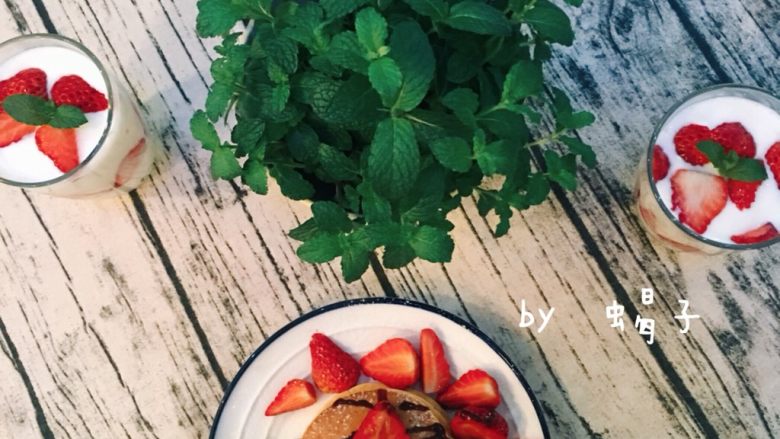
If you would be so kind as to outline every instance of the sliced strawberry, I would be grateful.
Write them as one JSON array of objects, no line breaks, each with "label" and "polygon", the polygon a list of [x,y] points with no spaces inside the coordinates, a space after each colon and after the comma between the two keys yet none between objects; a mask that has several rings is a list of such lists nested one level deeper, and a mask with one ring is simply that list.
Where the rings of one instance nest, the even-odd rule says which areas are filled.
[{"label": "sliced strawberry", "polygon": [[499,414],[493,410],[476,407],[468,407],[458,411],[450,422],[450,426],[455,439],[506,439],[508,436],[508,425],[505,419]]},{"label": "sliced strawberry", "polygon": [[49,157],[62,172],[67,173],[76,167],[79,163],[78,149],[75,129],[59,129],[48,126],[40,126],[36,132],[35,137],[39,150]]},{"label": "sliced strawberry", "polygon": [[390,403],[386,401],[380,401],[368,413],[355,433],[352,439],[408,439],[410,438],[403,423]]},{"label": "sliced strawberry", "polygon": [[265,411],[265,416],[272,416],[304,408],[313,405],[316,401],[316,392],[312,384],[304,380],[295,379],[288,382],[280,391],[272,402]]},{"label": "sliced strawberry", "polygon": [[694,165],[703,165],[709,162],[709,159],[698,149],[697,144],[702,141],[712,139],[712,134],[708,127],[692,124],[681,128],[677,133],[674,138],[675,147],[678,154],[682,158],[687,162]]},{"label": "sliced strawberry", "polygon": [[[22,71],[10,78],[0,82],[0,104],[9,96],[17,94],[26,94],[46,98],[47,96],[47,78],[46,73],[39,69],[31,68]],[[0,106],[0,113],[5,110]]]},{"label": "sliced strawberry", "polygon": [[35,131],[36,127],[34,126],[26,125],[16,121],[11,116],[3,112],[0,115],[0,148],[5,147],[20,140]]},{"label": "sliced strawberry", "polygon": [[754,230],[738,235],[732,236],[731,238],[734,243],[741,244],[753,244],[762,242],[773,239],[780,236],[778,231],[771,222],[764,225]]},{"label": "sliced strawberry", "polygon": [[328,393],[335,393],[342,392],[354,386],[358,381],[360,374],[360,367],[356,360],[337,346],[333,341],[323,334],[316,333],[312,337],[310,344],[310,350],[312,362],[312,375],[314,382],[321,391]]},{"label": "sliced strawberry", "polygon": [[672,196],[673,208],[680,210],[679,219],[682,223],[686,224],[699,234],[704,233],[714,218],[725,208],[728,198],[728,190],[726,180],[722,177],[695,171],[685,170],[679,170],[672,176]]},{"label": "sliced strawberry", "polygon": [[482,370],[476,369],[468,372],[463,375],[454,383],[444,391],[438,395],[437,401],[447,408],[460,408],[472,406],[495,409],[500,403],[501,398],[497,382],[488,374]]},{"label": "sliced strawberry", "polygon": [[364,374],[390,387],[404,389],[416,383],[420,377],[419,358],[414,348],[407,340],[397,338],[388,340],[375,349],[364,356],[359,362]]},{"label": "sliced strawberry", "polygon": [[766,155],[766,162],[770,169],[778,185],[778,188],[780,188],[780,141],[771,146]]},{"label": "sliced strawberry", "polygon": [[450,372],[450,368],[446,358],[443,346],[436,333],[431,329],[425,329],[421,330],[420,339],[420,354],[422,374],[422,388],[425,393],[436,393],[447,387],[450,383],[452,378]]},{"label": "sliced strawberry", "polygon": [[58,105],[69,105],[77,107],[86,113],[102,111],[108,109],[108,101],[105,95],[94,88],[79,76],[73,75],[61,77],[52,88],[52,100]]},{"label": "sliced strawberry", "polygon": [[659,181],[664,179],[668,174],[670,167],[670,162],[668,157],[660,146],[656,145],[653,149],[653,156],[652,169],[654,181]]},{"label": "sliced strawberry", "polygon": [[145,138],[142,138],[130,152],[128,153],[120,164],[115,178],[115,182],[114,186],[117,188],[122,187],[127,181],[131,179],[138,168],[140,164],[142,154],[145,149],[146,143]]},{"label": "sliced strawberry", "polygon": [[735,203],[740,210],[748,209],[753,203],[756,197],[756,193],[763,181],[748,182],[733,180],[728,180],[728,186],[729,198]]},{"label": "sliced strawberry", "polygon": [[735,122],[724,123],[712,130],[712,136],[714,140],[722,145],[726,151],[732,150],[742,157],[753,158],[756,154],[756,146],[752,136],[741,123]]}]

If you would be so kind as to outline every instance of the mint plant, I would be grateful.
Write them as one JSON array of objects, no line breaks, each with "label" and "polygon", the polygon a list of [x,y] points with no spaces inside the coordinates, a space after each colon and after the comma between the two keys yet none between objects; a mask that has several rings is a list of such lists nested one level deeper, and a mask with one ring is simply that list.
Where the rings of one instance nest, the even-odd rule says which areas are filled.
[{"label": "mint plant", "polygon": [[[190,122],[193,135],[212,154],[211,169],[214,178],[230,180],[240,178],[254,193],[267,194],[269,176],[275,179],[284,195],[295,200],[312,200],[312,218],[290,232],[291,237],[302,242],[297,255],[309,263],[325,263],[340,257],[344,279],[355,282],[369,267],[371,254],[381,249],[383,266],[398,269],[418,258],[437,263],[450,262],[454,248],[447,214],[459,206],[463,197],[476,196],[480,215],[497,214],[496,236],[507,234],[514,211],[540,204],[550,195],[551,182],[571,191],[577,187],[576,173],[578,161],[593,168],[597,156],[572,132],[595,122],[592,113],[574,110],[563,90],[545,86],[542,64],[552,56],[551,44],[572,45],[574,35],[567,13],[548,0],[461,1],[433,0],[340,0],[302,1],[242,0],[198,0],[197,30],[202,37],[222,37],[211,71],[214,80],[203,111],[198,111]],[[214,124],[235,114],[230,140],[221,139]],[[251,23],[249,39],[232,31],[239,20]],[[552,133],[541,122],[554,116]],[[580,6],[583,0],[566,0],[571,5]]]}]

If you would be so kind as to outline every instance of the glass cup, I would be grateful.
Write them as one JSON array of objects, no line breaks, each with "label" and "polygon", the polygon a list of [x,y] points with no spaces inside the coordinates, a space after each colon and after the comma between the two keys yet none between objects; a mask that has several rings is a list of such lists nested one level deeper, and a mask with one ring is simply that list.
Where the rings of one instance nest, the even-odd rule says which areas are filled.
[{"label": "glass cup", "polygon": [[106,85],[109,106],[106,126],[98,143],[91,152],[72,170],[58,177],[44,181],[22,182],[0,177],[0,182],[10,185],[56,196],[78,198],[105,195],[121,192],[128,192],[136,188],[151,171],[156,154],[154,145],[148,142],[143,122],[137,107],[121,84],[89,50],[79,43],[70,39],[56,35],[46,34],[34,34],[15,38],[0,44],[0,63],[30,49],[45,47],[52,47],[69,49],[85,56],[92,61],[101,73]]},{"label": "glass cup", "polygon": [[717,254],[740,250],[745,250],[761,248],[780,242],[780,237],[755,244],[736,244],[712,240],[700,235],[680,222],[676,216],[663,201],[653,180],[652,165],[653,149],[662,130],[668,122],[683,110],[694,104],[707,100],[720,97],[738,97],[760,103],[780,113],[780,100],[765,90],[748,86],[732,84],[724,84],[703,89],[688,96],[669,110],[655,129],[651,141],[639,166],[634,191],[636,212],[640,222],[651,236],[668,247],[682,251],[709,254]]}]

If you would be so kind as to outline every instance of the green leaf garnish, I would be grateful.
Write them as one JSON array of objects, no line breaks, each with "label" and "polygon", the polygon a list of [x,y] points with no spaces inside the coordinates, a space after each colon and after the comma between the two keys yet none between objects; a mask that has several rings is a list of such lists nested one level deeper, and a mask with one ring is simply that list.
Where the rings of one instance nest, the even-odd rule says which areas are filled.
[{"label": "green leaf garnish", "polygon": [[768,175],[763,161],[750,158],[741,157],[734,151],[730,149],[727,153],[723,146],[717,142],[710,140],[698,142],[697,147],[701,152],[705,154],[718,171],[721,176],[731,179],[746,182],[754,182],[766,180]]},{"label": "green leaf garnish", "polygon": [[56,106],[52,101],[37,96],[24,94],[15,94],[7,97],[3,102],[3,108],[12,118],[18,122],[29,125],[36,126],[49,125],[55,128],[67,129],[70,128],[76,128],[84,124],[88,121],[83,111],[75,106],[67,105]]}]

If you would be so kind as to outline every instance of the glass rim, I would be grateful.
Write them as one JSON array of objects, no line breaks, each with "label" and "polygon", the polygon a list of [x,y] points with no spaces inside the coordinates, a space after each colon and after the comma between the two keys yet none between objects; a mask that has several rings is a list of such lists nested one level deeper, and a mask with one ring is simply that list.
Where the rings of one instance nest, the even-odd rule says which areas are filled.
[{"label": "glass rim", "polygon": [[108,110],[107,123],[97,144],[92,150],[89,155],[70,171],[52,179],[36,182],[20,182],[8,179],[0,176],[0,182],[12,186],[23,188],[34,188],[50,186],[68,179],[84,168],[99,152],[105,144],[110,130],[113,124],[114,110],[114,96],[111,78],[107,70],[101,61],[86,47],[81,43],[73,39],[56,34],[44,33],[34,33],[15,37],[0,43],[0,50],[25,40],[40,39],[48,39],[71,46],[75,50],[83,54],[93,62],[100,72],[106,85],[107,90],[109,106]]},{"label": "glass rim", "polygon": [[759,87],[734,83],[723,83],[702,88],[690,93],[679,101],[666,112],[654,130],[646,155],[646,169],[648,180],[653,196],[664,214],[681,230],[689,236],[708,245],[725,250],[748,250],[764,248],[780,242],[780,235],[772,239],[752,244],[741,244],[721,242],[702,236],[681,223],[677,217],[664,202],[659,193],[657,187],[653,182],[653,151],[660,132],[672,116],[682,107],[693,99],[707,93],[725,89],[742,90],[762,94],[780,103],[780,98],[767,90]]}]

